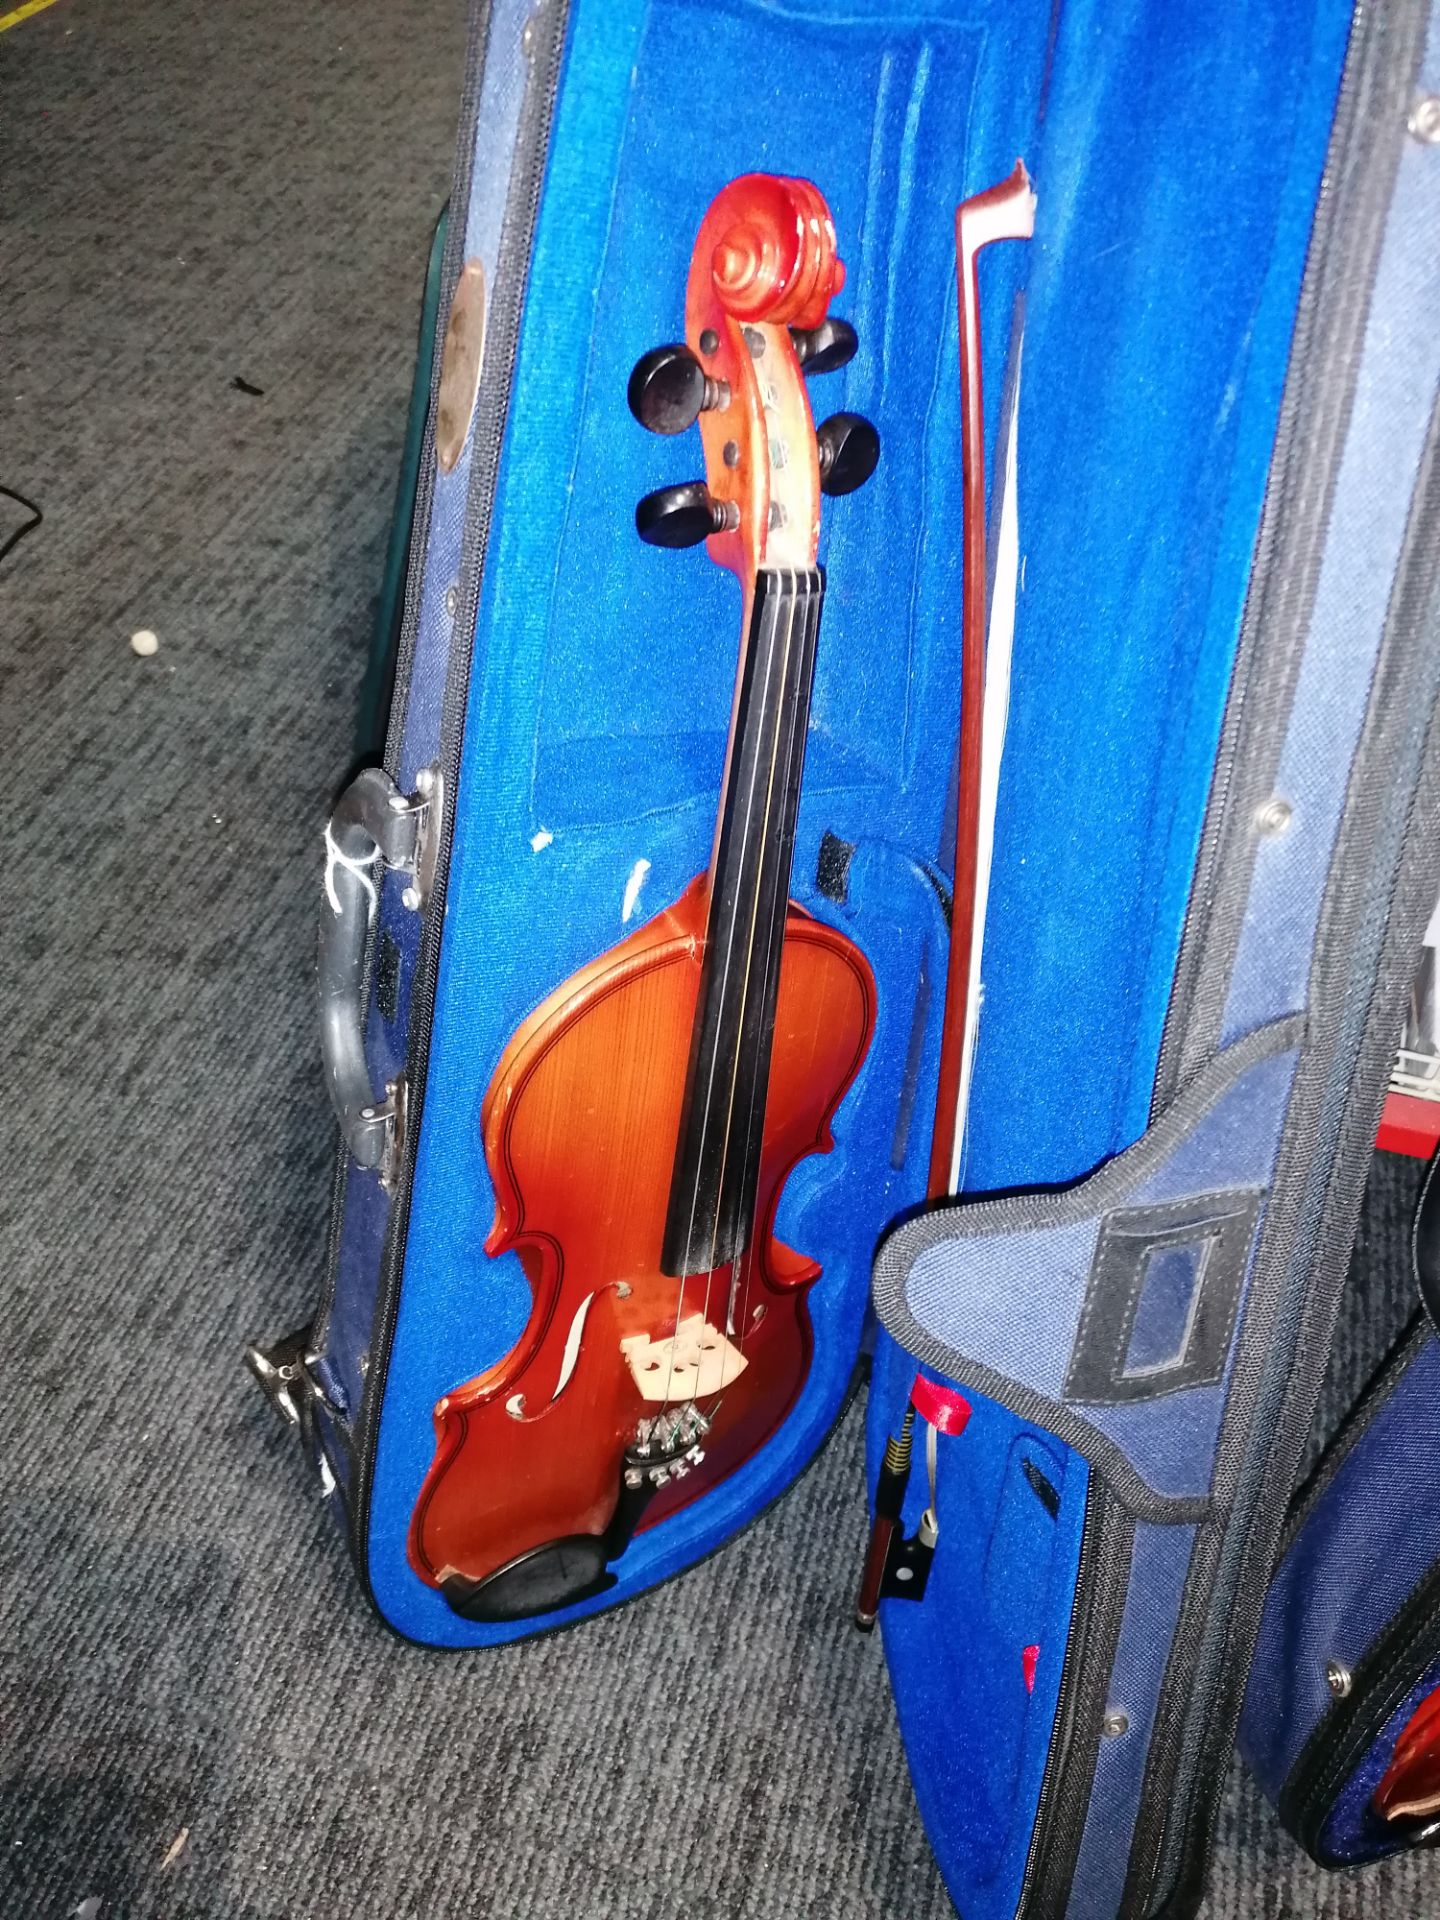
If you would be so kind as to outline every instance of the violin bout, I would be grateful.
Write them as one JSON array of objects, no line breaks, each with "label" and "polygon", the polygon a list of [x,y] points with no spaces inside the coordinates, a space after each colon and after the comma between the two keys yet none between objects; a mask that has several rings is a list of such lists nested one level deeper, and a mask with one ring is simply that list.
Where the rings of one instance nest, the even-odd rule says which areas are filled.
[{"label": "violin bout", "polygon": [[847,938],[790,905],[782,954],[754,1238],[739,1260],[712,1273],[670,1278],[658,1266],[700,971],[708,889],[700,877],[678,902],[551,994],[513,1036],[494,1076],[483,1109],[484,1146],[498,1201],[487,1253],[517,1252],[533,1293],[523,1337],[496,1365],[443,1397],[435,1411],[437,1450],[414,1511],[408,1545],[412,1567],[429,1585],[464,1593],[553,1543],[607,1536],[623,1494],[624,1462],[654,1409],[696,1410],[706,1425],[699,1461],[686,1459],[653,1490],[635,1532],[651,1526],[711,1489],[759,1449],[789,1413],[808,1375],[812,1331],[805,1297],[820,1268],[773,1236],[774,1215],[787,1176],[802,1157],[830,1149],[830,1121],[865,1056],[874,1026],[874,981],[867,961]]}]

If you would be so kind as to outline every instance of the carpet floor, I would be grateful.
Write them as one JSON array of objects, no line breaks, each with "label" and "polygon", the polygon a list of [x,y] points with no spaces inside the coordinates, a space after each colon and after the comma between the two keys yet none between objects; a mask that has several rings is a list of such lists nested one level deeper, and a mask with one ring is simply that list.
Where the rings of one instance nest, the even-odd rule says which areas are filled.
[{"label": "carpet floor", "polygon": [[[862,1524],[860,1422],[853,1414],[796,1492],[733,1547],[680,1582],[583,1632],[485,1657],[441,1657],[398,1643],[367,1613],[299,1458],[239,1366],[240,1343],[303,1319],[320,1281],[333,1137],[318,1070],[311,972],[324,814],[349,753],[400,449],[428,235],[447,190],[463,35],[462,1],[60,0],[1,34],[0,482],[38,505],[44,521],[0,561],[0,743],[16,803],[2,883],[0,1020],[10,1064],[1,1224],[0,1432],[7,1490],[0,1522],[0,1914],[7,1920],[434,1920],[443,1915],[530,1920],[941,1920],[950,1912],[911,1801],[878,1643],[861,1641],[845,1619]],[[1290,1846],[1237,1767],[1225,1803],[1207,1920],[1419,1920],[1440,1910],[1440,1867],[1417,1858],[1363,1879],[1325,1879]],[[1326,1420],[1408,1310],[1397,1235],[1416,1170],[1389,1164],[1375,1183]],[[26,512],[0,495],[0,546]],[[158,636],[151,658],[130,648],[138,629]]]}]

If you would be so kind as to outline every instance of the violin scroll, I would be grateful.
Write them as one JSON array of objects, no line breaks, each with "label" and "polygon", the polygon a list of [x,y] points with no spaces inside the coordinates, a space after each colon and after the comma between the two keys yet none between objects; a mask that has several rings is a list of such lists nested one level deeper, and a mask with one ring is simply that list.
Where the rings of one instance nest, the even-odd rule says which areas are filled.
[{"label": "violin scroll", "polygon": [[650,545],[681,546],[707,541],[712,560],[736,573],[749,591],[762,567],[809,569],[817,560],[820,494],[845,494],[867,481],[879,457],[879,439],[872,425],[854,413],[837,414],[816,433],[803,375],[839,370],[857,351],[855,328],[827,311],[846,281],[830,211],[818,189],[806,181],[752,173],[731,183],[713,201],[702,223],[690,265],[684,341],[653,349],[637,362],[628,386],[631,411],[648,430],[671,436],[699,423],[706,459],[706,479],[648,494],[636,510],[637,531]]},{"label": "violin scroll", "polygon": [[705,216],[695,250],[695,265],[703,275],[708,251],[709,277],[725,313],[734,319],[815,328],[825,319],[830,299],[843,288],[845,276],[828,207],[818,190],[808,182],[755,173],[735,180],[718,195]]}]

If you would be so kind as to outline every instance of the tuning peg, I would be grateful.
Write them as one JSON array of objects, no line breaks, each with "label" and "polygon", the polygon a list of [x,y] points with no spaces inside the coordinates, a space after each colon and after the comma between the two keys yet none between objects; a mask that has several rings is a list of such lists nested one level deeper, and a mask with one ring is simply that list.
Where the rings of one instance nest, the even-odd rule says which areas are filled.
[{"label": "tuning peg", "polygon": [[636,507],[635,521],[638,534],[649,544],[670,548],[681,548],[695,545],[710,535],[732,529],[740,523],[738,505],[715,499],[702,480],[662,488],[645,496]]},{"label": "tuning peg", "polygon": [[858,414],[840,411],[821,424],[816,433],[819,462],[821,492],[830,496],[847,494],[864,484],[874,472],[880,453],[879,435],[872,424]]},{"label": "tuning peg", "polygon": [[696,355],[685,345],[676,343],[655,348],[640,358],[632,372],[628,387],[628,402],[635,419],[648,430],[665,435],[675,435],[693,426],[701,412],[729,404],[728,384],[708,377]]},{"label": "tuning peg", "polygon": [[854,357],[858,346],[857,335],[852,325],[843,319],[827,318],[818,327],[811,329],[790,328],[792,339],[799,364],[808,373],[821,374],[839,370]]}]

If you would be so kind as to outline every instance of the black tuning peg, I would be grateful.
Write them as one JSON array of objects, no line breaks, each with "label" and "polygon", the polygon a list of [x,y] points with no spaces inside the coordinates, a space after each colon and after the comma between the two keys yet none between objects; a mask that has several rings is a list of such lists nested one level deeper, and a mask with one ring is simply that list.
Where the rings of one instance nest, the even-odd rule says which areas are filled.
[{"label": "black tuning peg", "polygon": [[840,411],[822,423],[816,433],[822,494],[832,496],[848,494],[864,484],[872,475],[878,462],[880,450],[879,436],[874,426],[860,415]]},{"label": "black tuning peg", "polygon": [[739,523],[738,507],[716,499],[702,480],[662,488],[645,496],[636,507],[635,522],[640,537],[651,545],[669,548],[681,548],[695,545],[710,535],[732,528]]},{"label": "black tuning peg", "polygon": [[854,357],[858,346],[857,334],[851,324],[839,318],[828,318],[814,329],[791,328],[791,335],[799,365],[808,373],[826,373],[839,370]]},{"label": "black tuning peg", "polygon": [[679,434],[693,425],[702,411],[729,404],[728,385],[707,376],[697,356],[686,345],[676,343],[650,350],[635,364],[628,386],[628,403],[636,420],[650,431],[667,435]]}]

